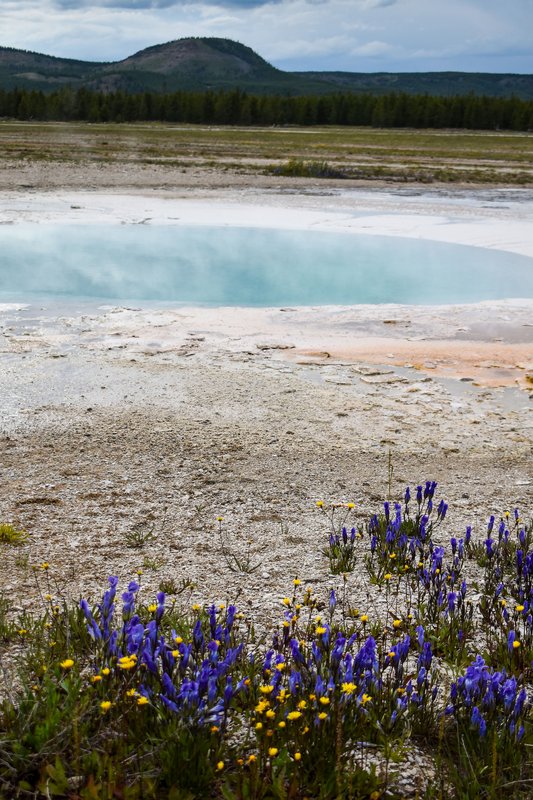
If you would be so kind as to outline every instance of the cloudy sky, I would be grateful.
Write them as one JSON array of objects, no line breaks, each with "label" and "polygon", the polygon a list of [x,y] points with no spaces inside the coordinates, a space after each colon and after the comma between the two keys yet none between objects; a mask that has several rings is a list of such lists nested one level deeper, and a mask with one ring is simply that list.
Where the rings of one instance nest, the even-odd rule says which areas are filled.
[{"label": "cloudy sky", "polygon": [[95,61],[118,60],[148,46],[187,36],[212,36],[232,38],[250,46],[274,65],[287,70],[412,71],[448,70],[533,73],[533,0],[348,0],[0,0],[0,45]]}]

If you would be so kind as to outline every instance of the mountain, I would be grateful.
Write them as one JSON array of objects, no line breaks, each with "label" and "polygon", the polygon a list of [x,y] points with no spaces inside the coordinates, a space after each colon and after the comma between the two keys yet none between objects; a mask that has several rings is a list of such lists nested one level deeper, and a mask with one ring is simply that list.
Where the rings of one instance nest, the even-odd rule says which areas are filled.
[{"label": "mountain", "polygon": [[118,62],[92,62],[61,58],[0,46],[0,89],[24,88],[51,91],[62,87],[85,88],[105,92],[120,90],[132,93],[148,91],[155,92],[171,92],[179,90],[201,91],[238,88],[256,94],[301,95],[309,94],[322,95],[341,91],[348,92],[381,94],[399,92],[448,96],[470,94],[505,97],[515,96],[524,99],[533,99],[533,75],[450,72],[410,73],[290,72],[285,72],[274,67],[247,46],[227,39],[215,38],[186,38],[146,48]]},{"label": "mountain", "polygon": [[533,99],[533,75],[498,73],[473,73],[445,71],[439,72],[393,73],[309,72],[291,73],[308,79],[328,82],[336,91],[369,92],[373,94],[380,94],[392,92],[403,92],[409,94],[426,94],[436,96],[448,96],[472,94],[499,97],[518,97],[522,99]]}]

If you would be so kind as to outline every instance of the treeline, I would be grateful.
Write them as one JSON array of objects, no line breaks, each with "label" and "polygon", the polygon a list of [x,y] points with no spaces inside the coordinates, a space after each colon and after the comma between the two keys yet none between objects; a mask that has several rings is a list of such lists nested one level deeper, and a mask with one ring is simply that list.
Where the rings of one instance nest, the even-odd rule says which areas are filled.
[{"label": "treeline", "polygon": [[494,129],[522,131],[533,130],[533,101],[472,95],[448,97],[394,93],[384,95],[341,93],[325,96],[282,97],[253,95],[240,90],[217,91],[129,94],[121,91],[102,93],[83,88],[76,90],[66,88],[49,93],[25,89],[0,90],[0,116],[24,120],[41,120],[107,122],[161,121],[165,122],[231,125],[341,125],[387,127]]}]

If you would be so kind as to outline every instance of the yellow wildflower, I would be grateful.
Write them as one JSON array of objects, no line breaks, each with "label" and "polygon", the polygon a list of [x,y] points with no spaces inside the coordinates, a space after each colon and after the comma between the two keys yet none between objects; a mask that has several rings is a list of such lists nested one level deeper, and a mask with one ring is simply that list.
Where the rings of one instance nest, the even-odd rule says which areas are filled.
[{"label": "yellow wildflower", "polygon": [[148,698],[146,696],[142,695],[137,700],[137,704],[138,706],[142,706],[148,704],[149,702]]},{"label": "yellow wildflower", "polygon": [[357,689],[357,686],[352,682],[344,682],[346,683],[342,683],[341,688],[343,693],[350,695]]},{"label": "yellow wildflower", "polygon": [[105,667],[101,670],[102,674],[102,675],[107,676],[109,675],[111,670],[110,669],[109,667]]},{"label": "yellow wildflower", "polygon": [[269,747],[268,753],[270,757],[275,757],[278,753],[279,752],[278,748],[272,747],[270,749]]},{"label": "yellow wildflower", "polygon": [[68,658],[66,659],[60,663],[60,666],[64,669],[70,669],[74,666],[74,662],[72,659]]},{"label": "yellow wildflower", "polygon": [[266,695],[270,694],[274,690],[274,686],[272,685],[260,685],[259,689],[261,693]]},{"label": "yellow wildflower", "polygon": [[296,752],[295,754],[294,752],[294,760],[296,761],[300,761],[302,756],[300,752]]},{"label": "yellow wildflower", "polygon": [[364,705],[368,702],[372,700],[372,697],[369,695],[365,693],[362,696],[362,704]]},{"label": "yellow wildflower", "polygon": [[285,721],[281,721],[278,723],[278,727],[280,728],[284,728],[286,727],[286,723]]},{"label": "yellow wildflower", "polygon": [[320,712],[318,715],[319,720],[323,720],[327,719],[327,715],[328,716],[326,712]]},{"label": "yellow wildflower", "polygon": [[513,643],[513,647],[514,649],[518,649],[521,645],[520,641],[518,640],[514,640]]},{"label": "yellow wildflower", "polygon": [[224,763],[223,761],[219,761],[216,766],[217,770],[220,771],[224,769]]},{"label": "yellow wildflower", "polygon": [[293,582],[293,585],[296,587],[300,585],[301,585],[301,580],[297,578],[295,578]]},{"label": "yellow wildflower", "polygon": [[293,721],[299,719],[302,715],[300,711],[293,711],[288,713],[287,718],[289,721]]},{"label": "yellow wildflower", "polygon": [[118,667],[123,670],[130,670],[136,666],[136,660],[130,656],[123,656],[118,661]]},{"label": "yellow wildflower", "polygon": [[401,625],[402,624],[400,619],[395,619],[393,622],[393,627],[395,628],[399,628]]},{"label": "yellow wildflower", "polygon": [[100,708],[102,712],[106,712],[110,709],[112,705],[111,701],[107,700],[106,701],[102,701],[100,704]]},{"label": "yellow wildflower", "polygon": [[276,716],[274,711],[271,709],[269,709],[266,713],[266,717],[270,719],[274,718]]},{"label": "yellow wildflower", "polygon": [[319,500],[320,501],[316,501],[316,506],[319,508],[323,508],[324,504],[323,501]]},{"label": "yellow wildflower", "polygon": [[148,610],[150,613],[154,613],[157,609],[157,605],[156,603],[152,603],[148,606]]},{"label": "yellow wildflower", "polygon": [[257,756],[253,754],[251,754],[248,759],[248,764],[252,764],[253,763],[257,760]]},{"label": "yellow wildflower", "polygon": [[384,579],[388,581],[392,578],[392,574],[391,573],[387,573],[384,575]]},{"label": "yellow wildflower", "polygon": [[100,675],[92,675],[90,679],[92,683],[96,683],[102,680],[102,676]]},{"label": "yellow wildflower", "polygon": [[319,702],[323,705],[328,705],[330,704],[330,700],[329,698],[325,696],[322,696],[319,698]]},{"label": "yellow wildflower", "polygon": [[360,617],[360,619],[363,624],[367,622],[368,622],[369,616],[366,614],[362,614]]}]

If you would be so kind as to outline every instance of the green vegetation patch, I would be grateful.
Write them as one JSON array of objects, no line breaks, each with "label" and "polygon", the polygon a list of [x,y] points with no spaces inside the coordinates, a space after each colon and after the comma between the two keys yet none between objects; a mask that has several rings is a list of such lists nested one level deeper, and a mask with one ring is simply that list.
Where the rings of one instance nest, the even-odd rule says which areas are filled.
[{"label": "green vegetation patch", "polygon": [[[449,506],[435,497],[436,483],[429,480],[395,502],[388,501],[367,520],[358,519],[355,503],[316,504],[327,526],[323,554],[339,584],[322,594],[295,577],[268,634],[256,635],[255,620],[231,602],[198,604],[166,598],[191,588],[166,579],[156,596],[145,598],[140,571],[125,587],[112,575],[101,600],[69,603],[59,597],[47,561],[34,569],[41,600],[39,608],[10,619],[10,600],[0,597],[0,628],[5,650],[18,653],[16,681],[8,681],[0,711],[0,794],[4,797],[40,796],[88,799],[224,798],[240,800],[366,798],[370,800],[405,797],[399,782],[402,772],[412,771],[412,793],[423,799],[528,798],[533,777],[533,615],[533,523],[521,520],[518,510],[489,519],[481,536],[468,527],[463,535],[444,536]],[[368,607],[355,609],[345,575],[355,570],[375,588],[379,602],[367,593]],[[220,518],[221,569],[229,553]]]},{"label": "green vegetation patch", "polygon": [[0,523],[0,544],[21,545],[27,540],[28,536],[27,532],[23,529],[19,529],[9,523]]},{"label": "green vegetation patch", "polygon": [[282,165],[277,167],[272,167],[269,171],[273,174],[288,177],[295,177],[318,178],[341,179],[347,177],[345,173],[329,164],[325,161],[304,161],[296,159],[292,159]]}]

